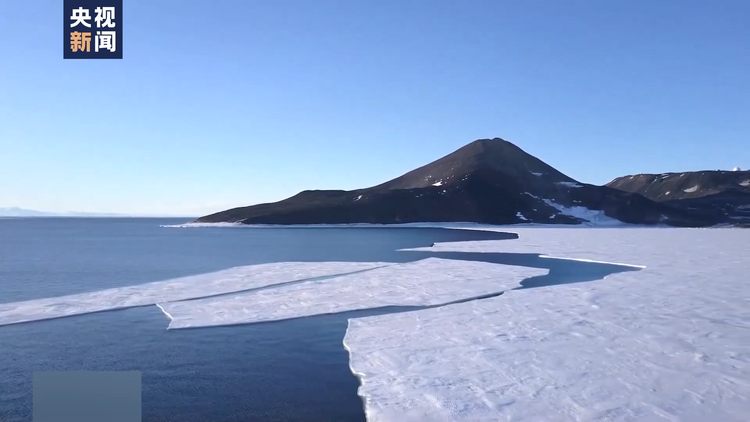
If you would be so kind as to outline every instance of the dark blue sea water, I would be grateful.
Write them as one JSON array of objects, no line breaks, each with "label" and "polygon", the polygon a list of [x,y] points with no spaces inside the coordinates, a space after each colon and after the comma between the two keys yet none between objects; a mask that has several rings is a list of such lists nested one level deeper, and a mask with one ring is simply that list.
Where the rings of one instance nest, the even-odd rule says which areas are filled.
[{"label": "dark blue sea water", "polygon": [[[143,372],[143,421],[364,421],[363,405],[357,394],[358,382],[348,368],[348,355],[342,345],[348,318],[383,313],[410,311],[416,308],[385,308],[239,326],[167,331],[168,319],[154,306],[150,306],[0,327],[0,422],[32,421],[32,375],[34,371],[64,370],[135,370]],[[481,253],[397,252],[398,249],[428,246],[434,243],[466,240],[511,239],[517,235],[467,230],[408,228],[165,228],[161,225],[180,224],[184,220],[144,219],[85,219],[37,218],[33,219],[0,219],[0,303],[79,293],[215,271],[242,265],[290,261],[352,261],[407,262],[430,257],[491,262],[549,269],[549,274],[523,280],[522,288],[596,280],[615,272],[633,269],[614,265],[539,258],[538,254]]]},{"label": "dark blue sea water", "polygon": [[[363,406],[356,393],[358,382],[348,369],[348,356],[342,345],[348,318],[369,313],[318,316],[279,322],[228,327],[167,331],[167,318],[154,306],[0,327],[0,421],[32,421],[32,372],[42,370],[138,370],[143,372],[143,421],[364,421]],[[220,270],[241,265],[289,261],[377,261],[404,262],[424,258],[423,254],[396,253],[396,249],[429,245],[435,242],[489,239],[509,236],[484,232],[415,228],[274,228],[252,229],[211,228],[187,229],[159,227],[186,221],[154,219],[87,219],[39,218],[31,219],[0,219],[0,302],[10,302],[98,290]]]}]

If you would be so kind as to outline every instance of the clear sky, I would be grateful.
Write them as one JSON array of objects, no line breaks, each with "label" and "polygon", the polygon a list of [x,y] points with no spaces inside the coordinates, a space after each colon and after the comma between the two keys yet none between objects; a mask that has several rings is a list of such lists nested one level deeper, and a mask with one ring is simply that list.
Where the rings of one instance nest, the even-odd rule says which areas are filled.
[{"label": "clear sky", "polygon": [[750,0],[523,0],[350,0],[124,1],[124,60],[62,60],[62,0],[0,0],[0,206],[19,206],[31,209],[199,215],[230,207],[279,200],[305,189],[350,189],[377,184],[440,157],[477,138],[503,137],[580,181],[600,184],[629,173],[750,167]]}]

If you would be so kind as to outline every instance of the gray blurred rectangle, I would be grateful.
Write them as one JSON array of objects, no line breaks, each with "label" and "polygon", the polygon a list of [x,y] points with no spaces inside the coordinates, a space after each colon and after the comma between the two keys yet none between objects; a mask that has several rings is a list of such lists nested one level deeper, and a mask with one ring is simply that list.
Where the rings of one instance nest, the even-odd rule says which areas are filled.
[{"label": "gray blurred rectangle", "polygon": [[33,375],[33,422],[141,422],[142,418],[141,371],[35,371]]}]

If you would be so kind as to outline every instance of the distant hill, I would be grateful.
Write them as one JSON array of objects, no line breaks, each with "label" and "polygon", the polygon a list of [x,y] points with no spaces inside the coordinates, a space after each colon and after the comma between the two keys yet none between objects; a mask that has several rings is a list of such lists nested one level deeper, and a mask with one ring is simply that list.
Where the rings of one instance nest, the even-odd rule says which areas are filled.
[{"label": "distant hill", "polygon": [[709,214],[715,219],[723,220],[728,223],[750,223],[750,171],[742,171],[736,169],[732,171],[700,171],[676,173],[648,174],[641,174],[619,177],[610,182],[607,186],[628,192],[637,193],[655,201],[666,204],[679,209]]},{"label": "distant hill", "polygon": [[48,213],[32,210],[24,209],[16,207],[0,207],[0,217],[34,217],[47,216]]},{"label": "distant hill", "polygon": [[622,222],[641,224],[666,224],[676,226],[708,226],[721,222],[713,216],[674,207],[649,199],[641,195],[606,186],[597,186],[578,182],[513,144],[499,138],[477,140],[433,162],[377,186],[350,191],[336,190],[305,191],[279,202],[231,209],[199,218],[196,222],[236,222],[250,224],[315,224],[441,222],[473,222],[491,224],[537,223],[548,224],[602,224]]},{"label": "distant hill", "polygon": [[120,214],[104,213],[69,212],[61,213],[48,212],[26,209],[15,207],[0,207],[0,217],[120,217],[125,216]]}]

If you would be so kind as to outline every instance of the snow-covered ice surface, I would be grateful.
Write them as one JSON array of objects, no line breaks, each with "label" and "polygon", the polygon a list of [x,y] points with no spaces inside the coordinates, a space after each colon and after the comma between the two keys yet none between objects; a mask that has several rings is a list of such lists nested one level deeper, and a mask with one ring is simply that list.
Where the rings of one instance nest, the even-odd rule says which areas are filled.
[{"label": "snow-covered ice surface", "polygon": [[393,306],[434,306],[503,292],[519,286],[520,281],[530,277],[547,274],[546,269],[501,265],[482,262],[470,262],[444,259],[428,258],[419,261],[401,264],[394,264],[369,271],[317,281],[312,281],[249,293],[199,300],[159,304],[162,311],[171,318],[170,329],[239,324],[288,319],[315,315]]},{"label": "snow-covered ice surface", "polygon": [[642,271],[617,273],[599,281],[510,291],[499,297],[415,312],[351,319],[344,343],[350,353],[352,371],[361,379],[360,395],[364,397],[368,421],[528,421],[553,420],[604,421],[746,421],[750,412],[750,259],[750,232],[737,229],[527,229],[511,230],[520,234],[519,240],[448,243],[420,250],[539,253],[560,257],[645,265]]},{"label": "snow-covered ice surface", "polygon": [[189,276],[175,279],[72,295],[0,304],[0,325],[4,325],[70,316],[103,311],[150,305],[162,302],[174,301],[213,296],[311,279],[365,271],[392,264],[385,263],[349,262],[285,262],[238,267],[211,273]]}]

